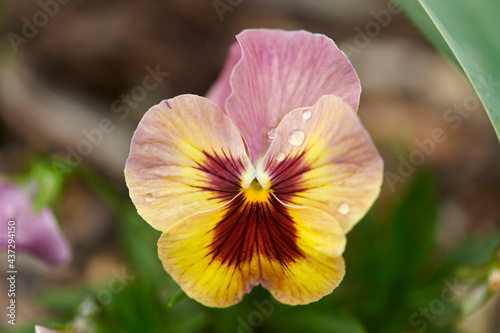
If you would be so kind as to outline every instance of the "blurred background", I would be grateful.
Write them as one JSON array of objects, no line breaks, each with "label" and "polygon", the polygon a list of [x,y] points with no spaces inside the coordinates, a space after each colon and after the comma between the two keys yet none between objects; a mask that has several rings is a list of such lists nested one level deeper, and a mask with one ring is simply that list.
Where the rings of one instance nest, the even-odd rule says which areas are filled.
[{"label": "blurred background", "polygon": [[[61,189],[50,203],[75,254],[67,267],[49,267],[26,255],[19,255],[17,329],[13,330],[2,318],[1,332],[33,332],[34,322],[53,328],[90,332],[458,332],[499,333],[500,299],[488,283],[491,264],[500,261],[500,146],[489,119],[464,74],[435,50],[397,7],[384,0],[292,0],[71,0],[25,0],[4,2],[2,54],[0,69],[0,174],[7,175],[28,174],[40,164],[59,174]],[[184,296],[162,268],[156,253],[156,239],[160,236],[136,215],[124,182],[123,171],[132,135],[143,114],[160,100],[186,93],[204,95],[220,72],[235,35],[247,28],[303,29],[329,36],[345,51],[359,75],[363,90],[358,113],[384,158],[386,174],[381,196],[371,211],[348,236],[345,280],[333,294],[312,305],[292,307],[274,303],[266,290],[256,288],[241,304],[222,310],[205,308]],[[5,309],[7,284],[0,281],[0,308]],[[95,134],[104,118],[108,119],[114,129]],[[144,78],[151,75],[157,84],[144,88]]]}]

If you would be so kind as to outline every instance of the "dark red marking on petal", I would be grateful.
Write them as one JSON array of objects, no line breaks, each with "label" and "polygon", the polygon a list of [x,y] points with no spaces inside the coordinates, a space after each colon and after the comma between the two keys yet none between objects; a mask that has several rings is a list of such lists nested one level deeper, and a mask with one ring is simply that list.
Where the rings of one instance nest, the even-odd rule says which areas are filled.
[{"label": "dark red marking on petal", "polygon": [[270,178],[270,188],[279,199],[286,203],[290,203],[293,197],[308,189],[308,188],[304,186],[303,175],[312,169],[309,162],[308,164],[305,158],[306,151],[304,151],[294,156],[287,156],[284,160],[279,162],[275,159],[270,159],[266,165],[266,169]]},{"label": "dark red marking on petal", "polygon": [[241,178],[245,170],[245,166],[242,160],[233,156],[233,155],[224,151],[220,155],[214,152],[208,153],[210,152],[203,151],[205,158],[203,162],[199,162],[195,168],[203,172],[206,176],[203,180],[206,184],[206,186],[197,186],[197,188],[213,192],[215,195],[213,199],[221,199],[225,201],[228,201],[234,198],[241,190]]},{"label": "dark red marking on petal", "polygon": [[217,260],[222,264],[238,266],[249,262],[256,256],[279,262],[284,267],[304,256],[301,250],[297,245],[297,231],[294,222],[288,213],[286,207],[273,196],[269,194],[268,200],[260,201],[252,201],[247,198],[244,192],[228,204],[226,213],[223,218],[214,229],[214,237],[210,246],[211,250],[209,255],[213,256],[211,263]]}]

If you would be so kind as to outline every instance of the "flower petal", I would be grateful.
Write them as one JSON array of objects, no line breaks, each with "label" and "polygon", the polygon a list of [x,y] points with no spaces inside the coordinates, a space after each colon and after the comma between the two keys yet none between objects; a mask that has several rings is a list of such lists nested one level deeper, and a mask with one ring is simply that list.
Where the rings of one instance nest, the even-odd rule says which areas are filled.
[{"label": "flower petal", "polygon": [[236,37],[241,45],[242,59],[235,67],[230,79],[232,92],[226,103],[226,112],[241,132],[247,144],[252,162],[256,164],[265,153],[271,142],[267,133],[279,123],[287,113],[298,107],[313,106],[322,95],[333,94],[341,97],[356,111],[361,89],[357,75],[344,53],[338,49],[334,42],[326,36],[302,31],[291,32],[278,30],[257,29],[244,31]]},{"label": "flower petal", "polygon": [[248,159],[242,139],[238,131],[228,118],[223,114],[218,106],[206,98],[192,95],[182,95],[154,106],[145,114],[136,131],[132,140],[130,155],[125,168],[125,176],[130,195],[141,216],[155,228],[164,231],[179,220],[192,214],[216,208],[229,201],[237,195],[243,183],[248,182],[247,178],[253,178],[254,170]]},{"label": "flower petal", "polygon": [[277,127],[276,136],[266,155],[257,167],[257,178],[264,188],[270,188],[279,199],[288,204],[319,208],[331,214],[339,223],[345,232],[349,231],[366,213],[378,195],[382,181],[383,163],[368,134],[350,106],[337,96],[328,95],[323,97],[311,108],[299,108],[289,113]]},{"label": "flower petal", "polygon": [[35,333],[65,333],[61,331],[59,331],[48,329],[44,327],[37,325],[35,325]]},{"label": "flower petal", "polygon": [[339,284],[344,275],[344,263],[341,256],[345,246],[345,235],[330,215],[320,210],[309,208],[297,208],[284,205],[271,194],[256,197],[244,191],[228,204],[215,210],[191,216],[179,222],[162,235],[159,241],[159,255],[167,271],[188,295],[206,306],[217,307],[225,307],[238,303],[251,288],[260,283],[271,292],[276,299],[286,304],[304,304],[315,301],[328,294]]},{"label": "flower petal", "polygon": [[227,99],[231,93],[230,81],[230,77],[234,68],[237,63],[241,58],[241,48],[238,42],[234,42],[229,49],[228,55],[223,69],[219,77],[209,90],[205,96],[214,102],[221,107],[222,111],[227,114],[225,110],[225,103]]},{"label": "flower petal", "polygon": [[[71,250],[51,210],[47,208],[38,213],[34,213],[32,209],[32,202],[28,196],[18,187],[0,183],[0,248],[8,249],[9,239],[14,238],[16,248],[25,250],[49,264],[58,265],[67,264],[71,259]],[[9,221],[14,221],[14,223],[9,224]],[[8,230],[14,231],[9,234]],[[13,226],[15,229],[8,229]]]}]

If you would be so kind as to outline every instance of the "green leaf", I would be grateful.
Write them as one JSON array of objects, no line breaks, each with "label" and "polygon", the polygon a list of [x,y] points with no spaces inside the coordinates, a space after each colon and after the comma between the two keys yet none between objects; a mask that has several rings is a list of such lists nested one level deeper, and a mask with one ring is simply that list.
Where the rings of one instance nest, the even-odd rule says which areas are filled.
[{"label": "green leaf", "polygon": [[34,211],[39,212],[46,206],[51,205],[59,197],[63,187],[63,180],[55,167],[49,164],[44,160],[36,161],[31,171],[33,179],[37,180],[38,192],[34,199]]},{"label": "green leaf", "polygon": [[385,277],[384,281],[394,283],[398,282],[405,283],[411,278],[421,266],[424,259],[428,256],[434,245],[437,210],[437,200],[434,176],[429,171],[421,171],[417,176],[411,185],[401,197],[388,221],[390,227],[389,236],[386,252],[386,264],[384,268]]},{"label": "green leaf", "polygon": [[492,256],[500,245],[500,231],[493,231],[489,233],[480,235],[473,235],[455,245],[452,248],[446,256],[445,259],[441,265],[441,270],[448,272],[462,266],[473,266],[484,265],[490,261]]},{"label": "green leaf", "polygon": [[483,104],[498,136],[500,139],[500,66],[497,65],[500,58],[500,45],[498,41],[498,31],[500,31],[500,20],[497,19],[500,12],[500,1],[494,0],[406,0],[393,0],[402,7],[412,20],[438,49],[460,65],[471,82]]},{"label": "green leaf", "polygon": [[[75,310],[83,300],[89,297],[89,295],[96,295],[101,288],[98,286],[76,285],[65,287],[59,287],[56,289],[49,289],[39,292],[36,297],[37,304],[41,307],[48,309],[57,310],[68,312],[71,312]],[[100,286],[105,287],[105,285]]]},{"label": "green leaf", "polygon": [[[274,320],[270,322],[267,326],[271,328],[269,332],[277,332],[279,331],[293,333],[300,333],[304,332],[313,333],[325,333],[329,332],[334,333],[338,332],[353,333],[366,333],[366,330],[356,317],[349,313],[344,311],[340,312],[334,311],[323,312],[311,311],[297,311],[294,309],[290,309]],[[240,327],[245,328],[244,323]]]},{"label": "green leaf", "polygon": [[176,305],[176,304],[187,296],[185,293],[186,292],[181,291],[170,299],[167,305],[169,309],[170,308],[171,308]]}]

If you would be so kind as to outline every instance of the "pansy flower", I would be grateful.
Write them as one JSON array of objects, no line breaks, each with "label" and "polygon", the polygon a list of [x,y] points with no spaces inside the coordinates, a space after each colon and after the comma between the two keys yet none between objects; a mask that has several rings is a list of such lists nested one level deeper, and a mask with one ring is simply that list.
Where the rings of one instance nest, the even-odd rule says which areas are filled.
[{"label": "pansy flower", "polygon": [[31,197],[29,188],[18,187],[4,182],[0,180],[0,248],[25,251],[49,264],[56,265],[60,265],[67,264],[71,259],[71,250],[67,241],[61,231],[55,217],[49,208],[45,208],[38,212],[33,212],[33,201]]},{"label": "pansy flower", "polygon": [[345,235],[368,210],[378,195],[382,177],[382,162],[369,136],[356,116],[360,91],[359,79],[346,57],[327,36],[302,31],[260,30],[244,30],[231,48],[225,68],[206,98],[193,95],[183,95],[164,101],[153,107],[144,115],[133,137],[125,174],[131,197],[141,216],[155,228],[163,232],[158,244],[160,257],[166,270],[189,296],[207,306],[225,307],[238,303],[255,285],[262,284],[278,301],[289,304],[307,304],[329,294],[342,280],[345,270],[342,256],[346,241]]}]

